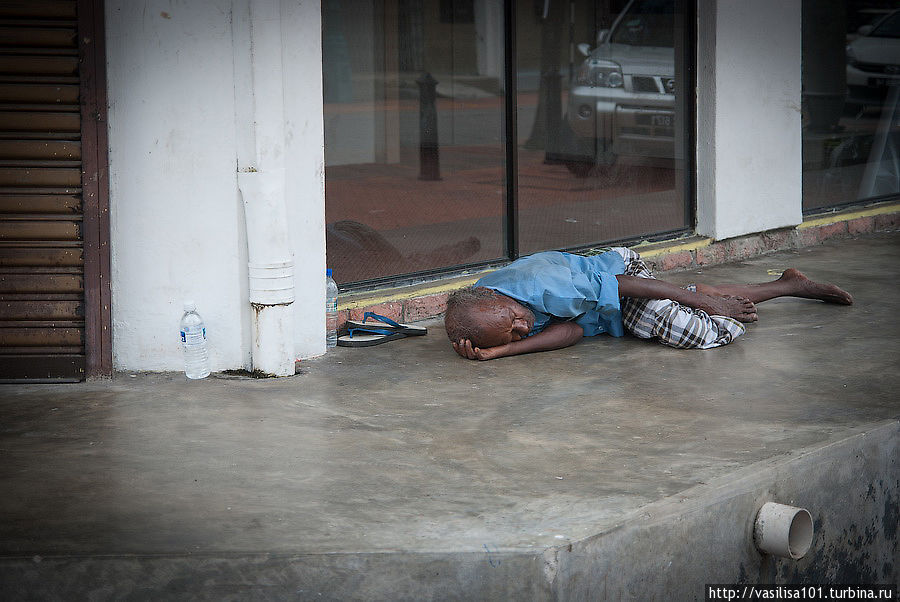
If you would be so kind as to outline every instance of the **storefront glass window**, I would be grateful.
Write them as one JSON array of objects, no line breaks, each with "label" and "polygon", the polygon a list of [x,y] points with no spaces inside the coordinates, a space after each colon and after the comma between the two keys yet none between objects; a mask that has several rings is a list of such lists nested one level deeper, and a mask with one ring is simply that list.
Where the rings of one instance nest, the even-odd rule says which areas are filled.
[{"label": "storefront glass window", "polygon": [[803,97],[802,110],[803,132],[803,207],[806,212],[848,204],[896,197],[900,191],[900,45],[900,13],[896,1],[838,0],[803,0]]},{"label": "storefront glass window", "polygon": [[686,70],[689,44],[681,0],[373,0],[322,0],[323,35],[327,261],[340,285],[377,282],[413,275],[417,278],[457,267],[500,262],[540,250],[567,249],[682,230],[690,226],[686,177],[690,104],[679,91],[690,78]]},{"label": "storefront glass window", "polygon": [[446,268],[504,257],[505,175],[502,6],[479,2],[433,2],[422,0],[323,0],[324,102],[326,178],[327,260],[339,284]]},{"label": "storefront glass window", "polygon": [[518,168],[519,247],[523,254],[547,249],[580,247],[603,241],[624,240],[687,229],[692,221],[686,189],[687,105],[680,89],[692,90],[686,67],[685,3],[668,0],[627,0],[600,2],[534,2],[519,17],[517,41],[519,135]]}]

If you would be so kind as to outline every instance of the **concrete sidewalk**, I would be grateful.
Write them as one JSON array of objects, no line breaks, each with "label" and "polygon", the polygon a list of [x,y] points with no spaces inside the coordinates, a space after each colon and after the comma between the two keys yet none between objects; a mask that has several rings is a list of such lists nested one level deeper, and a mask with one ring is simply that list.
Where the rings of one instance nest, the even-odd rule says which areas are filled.
[{"label": "concrete sidewalk", "polygon": [[[119,374],[112,382],[0,387],[0,596],[4,599],[572,599],[703,599],[703,583],[779,581],[898,583],[898,522],[900,499],[898,386],[900,234],[876,234],[665,277],[673,282],[762,282],[790,266],[850,290],[857,302],[852,308],[790,298],[762,304],[759,322],[731,346],[711,351],[681,351],[630,338],[593,337],[569,349],[478,363],[454,355],[439,321],[427,322],[429,334],[366,349],[338,349],[324,357],[302,362],[301,374],[283,380],[256,380],[218,375],[195,383],[178,374]],[[750,534],[755,510],[768,500],[808,507],[817,524],[812,552],[798,562],[769,559],[755,552]]]}]

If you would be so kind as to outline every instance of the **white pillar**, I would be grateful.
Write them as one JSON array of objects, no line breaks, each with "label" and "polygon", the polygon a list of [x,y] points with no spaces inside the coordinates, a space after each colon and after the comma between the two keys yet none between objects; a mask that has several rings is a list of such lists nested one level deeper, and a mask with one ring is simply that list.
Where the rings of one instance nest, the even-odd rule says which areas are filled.
[{"label": "white pillar", "polygon": [[[282,0],[282,30],[283,50],[286,141],[286,199],[295,260],[296,296],[293,306],[295,314],[294,344],[297,356],[304,358],[325,353],[325,175],[322,76],[321,3],[317,0]],[[353,3],[345,2],[344,6],[350,7]]]},{"label": "white pillar", "polygon": [[697,232],[718,239],[800,224],[802,220],[801,91],[801,3],[797,1],[769,0],[701,0],[698,5],[697,108]]}]

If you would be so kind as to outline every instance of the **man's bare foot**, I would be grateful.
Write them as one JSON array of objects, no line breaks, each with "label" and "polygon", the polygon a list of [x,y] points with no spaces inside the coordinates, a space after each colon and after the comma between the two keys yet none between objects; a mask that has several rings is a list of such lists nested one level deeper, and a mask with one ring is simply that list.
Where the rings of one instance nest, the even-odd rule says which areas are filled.
[{"label": "man's bare foot", "polygon": [[755,305],[752,301],[743,297],[729,296],[709,296],[709,301],[703,304],[700,308],[712,315],[719,315],[734,318],[741,322],[754,322],[758,320],[758,317]]},{"label": "man's bare foot", "polygon": [[849,305],[853,304],[853,298],[849,293],[838,287],[832,284],[826,284],[814,282],[808,278],[798,270],[794,268],[790,268],[785,270],[779,280],[790,284],[792,288],[791,295],[803,298],[815,299],[830,303]]}]

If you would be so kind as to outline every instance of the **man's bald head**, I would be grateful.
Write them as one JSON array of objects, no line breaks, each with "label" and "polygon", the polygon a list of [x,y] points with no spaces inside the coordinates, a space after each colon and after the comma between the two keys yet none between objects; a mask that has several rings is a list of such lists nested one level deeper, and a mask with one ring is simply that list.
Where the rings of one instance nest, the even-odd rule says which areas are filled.
[{"label": "man's bald head", "polygon": [[468,338],[474,347],[487,348],[517,340],[527,335],[534,323],[534,313],[514,300],[485,287],[468,287],[449,295],[445,318],[445,327],[449,338],[453,343]]}]

